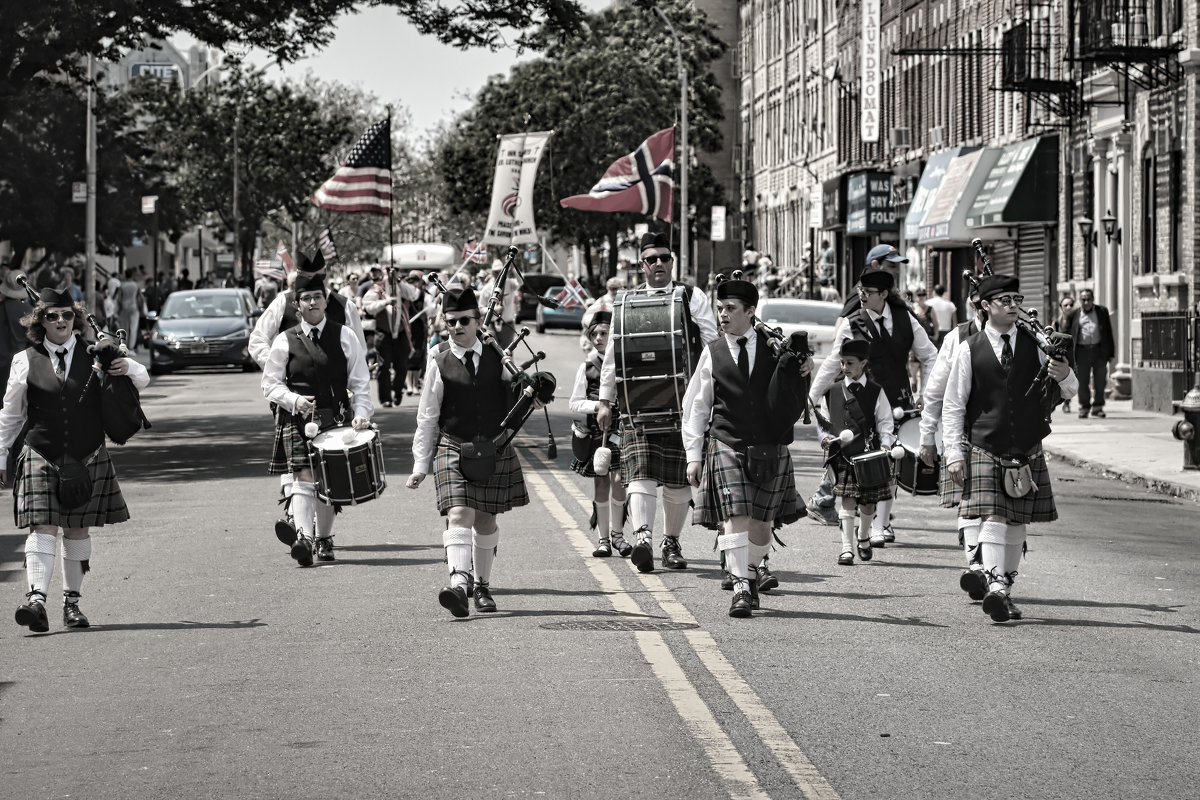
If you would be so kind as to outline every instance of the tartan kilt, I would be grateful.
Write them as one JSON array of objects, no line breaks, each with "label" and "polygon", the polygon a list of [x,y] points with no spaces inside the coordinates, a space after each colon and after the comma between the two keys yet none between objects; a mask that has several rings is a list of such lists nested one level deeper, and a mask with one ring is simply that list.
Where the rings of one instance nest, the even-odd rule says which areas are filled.
[{"label": "tartan kilt", "polygon": [[[953,479],[946,468],[944,457],[940,465],[938,493],[940,505],[946,508],[953,508],[959,506],[962,498],[962,488]],[[965,441],[963,446],[968,446]]]},{"label": "tartan kilt", "polygon": [[1005,494],[1003,487],[1003,471],[994,455],[972,446],[967,455],[959,516],[964,518],[1000,516],[1015,524],[1056,521],[1058,517],[1044,452],[1039,447],[1029,460],[1035,490],[1022,498],[1012,498]]},{"label": "tartan kilt", "polygon": [[748,478],[735,450],[725,443],[710,437],[707,444],[698,502],[693,514],[693,523],[715,529],[723,522],[735,516],[748,516],[758,521],[771,522],[781,514],[790,487],[794,506],[797,495],[791,457],[787,446],[781,446],[771,478],[763,485],[756,485]]},{"label": "tartan kilt", "polygon": [[96,451],[85,459],[93,484],[92,496],[85,505],[75,509],[63,509],[57,498],[58,473],[47,459],[28,445],[23,448],[17,466],[17,479],[14,485],[14,515],[17,528],[26,528],[36,525],[51,525],[66,528],[98,527],[128,521],[130,517],[110,456],[105,446],[101,445]]},{"label": "tartan kilt", "polygon": [[894,474],[891,481],[885,486],[872,489],[864,489],[859,486],[853,467],[846,459],[839,455],[832,460],[830,465],[834,471],[833,495],[840,497],[853,497],[858,504],[872,504],[890,499],[894,496],[895,484]]},{"label": "tartan kilt", "polygon": [[675,487],[688,485],[686,473],[686,455],[680,431],[669,431],[658,433],[640,433],[631,425],[621,427],[621,464],[622,480],[627,485],[634,480],[650,480],[660,485]]},{"label": "tartan kilt", "polygon": [[[585,463],[573,455],[570,467],[572,471],[584,477],[596,477],[592,459],[588,459]],[[619,444],[611,440],[619,437],[611,436],[608,445],[612,453],[609,473],[621,470],[621,448]],[[599,446],[598,442],[592,448],[593,454]]]},{"label": "tartan kilt", "polygon": [[495,471],[486,483],[478,484],[467,481],[460,470],[460,444],[446,436],[441,436],[437,447],[434,461],[435,483],[439,512],[444,516],[453,507],[466,507],[488,513],[497,514],[528,504],[528,497],[519,461],[514,447],[510,444],[496,452]]},{"label": "tartan kilt", "polygon": [[286,474],[299,470],[311,468],[307,442],[300,427],[294,423],[290,414],[280,413],[277,419],[273,449],[268,472],[273,475]]}]

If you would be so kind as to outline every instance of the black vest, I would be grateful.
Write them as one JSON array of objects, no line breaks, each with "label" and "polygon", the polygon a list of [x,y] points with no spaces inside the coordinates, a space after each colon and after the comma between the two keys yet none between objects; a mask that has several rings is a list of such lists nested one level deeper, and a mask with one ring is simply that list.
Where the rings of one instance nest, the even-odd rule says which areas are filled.
[{"label": "black vest", "polygon": [[58,463],[65,454],[81,460],[101,446],[104,441],[101,407],[100,377],[89,381],[92,360],[86,351],[87,343],[77,335],[69,372],[61,384],[55,373],[56,356],[52,356],[46,346],[55,347],[49,343],[28,348],[29,370],[27,385],[28,420],[29,426],[25,442],[48,459]]},{"label": "black vest", "polygon": [[332,409],[336,417],[350,408],[348,392],[348,362],[340,342],[340,336],[343,325],[327,319],[318,343],[314,344],[303,332],[302,327],[296,326],[286,332],[289,353],[285,373],[285,381],[290,389],[302,395],[315,396],[317,409]]},{"label": "black vest", "polygon": [[787,444],[792,440],[789,434],[786,439],[768,412],[767,396],[776,361],[763,333],[754,333],[756,340],[755,363],[747,383],[738,368],[736,358],[723,335],[708,345],[712,366],[713,388],[713,405],[710,433],[716,439],[736,450],[742,450],[748,445],[773,444]]},{"label": "black vest", "polygon": [[973,319],[959,324],[957,327],[960,342],[964,341],[970,336],[979,332],[978,324],[976,319]]},{"label": "black vest", "polygon": [[891,405],[905,407],[909,405],[905,400],[909,392],[908,355],[914,343],[913,318],[906,308],[902,311],[892,307],[892,329],[890,333],[890,345],[885,345],[884,341],[878,334],[878,326],[870,319],[870,312],[863,308],[849,321],[854,335],[870,342],[870,372],[872,379],[882,387]]},{"label": "black vest", "polygon": [[[283,332],[299,325],[300,319],[294,291],[289,290],[283,293],[284,299],[283,313],[280,321],[279,332]],[[334,291],[329,291],[327,297],[326,318],[341,325],[345,325],[347,321],[346,298]]]},{"label": "black vest", "polygon": [[[584,371],[586,383],[585,398],[589,400],[599,400],[599,389],[603,355],[591,354],[584,363]],[[585,419],[584,423],[587,428],[594,433],[598,433],[599,429],[595,414],[588,414]],[[614,423],[618,416],[615,400],[613,404],[613,417]]]},{"label": "black vest", "polygon": [[444,342],[435,357],[443,384],[443,394],[439,424],[441,430],[458,439],[493,438],[501,432],[500,424],[513,404],[512,383],[495,350],[485,346],[476,366],[476,378],[473,385],[463,361],[454,356],[448,342]]},{"label": "black vest", "polygon": [[1008,373],[1004,372],[985,332],[976,333],[968,339],[972,369],[972,379],[965,417],[965,427],[971,443],[997,456],[1025,455],[1034,449],[1051,432],[1045,420],[1039,391],[1026,396],[1026,391],[1034,381],[1041,367],[1037,343],[1032,337],[1014,327],[1011,332],[1019,339],[1019,344],[1014,343],[1014,360]]},{"label": "black vest", "polygon": [[878,446],[878,439],[875,421],[875,410],[882,387],[869,378],[856,395],[851,396],[862,412],[863,423],[859,425],[854,415],[849,412],[846,396],[847,390],[843,381],[839,381],[830,388],[825,395],[827,407],[829,411],[831,433],[837,437],[842,430],[849,429],[854,435],[854,439],[848,444],[841,445],[841,453],[846,456],[856,455],[866,451],[869,443]]}]

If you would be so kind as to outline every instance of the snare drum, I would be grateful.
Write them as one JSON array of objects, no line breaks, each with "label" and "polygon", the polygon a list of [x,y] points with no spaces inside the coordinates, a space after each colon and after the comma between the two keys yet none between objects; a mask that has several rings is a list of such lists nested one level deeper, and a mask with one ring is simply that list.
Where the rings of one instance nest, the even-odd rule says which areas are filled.
[{"label": "snare drum", "polygon": [[683,396],[700,355],[701,345],[691,340],[686,287],[677,287],[671,292],[657,292],[647,289],[630,290],[618,295],[614,303],[612,334],[615,357],[618,394],[634,425],[650,429],[670,430],[678,428]]},{"label": "snare drum", "polygon": [[[898,442],[903,448],[905,453],[897,468],[897,483],[904,490],[919,496],[938,494],[940,466],[935,462],[934,466],[930,467],[923,463],[918,456],[920,445],[920,416],[911,416],[900,425],[898,432]],[[935,447],[940,457],[942,449],[941,424],[940,419],[935,438]]]},{"label": "snare drum", "polygon": [[359,431],[347,426],[328,429],[320,433],[309,442],[309,453],[315,480],[317,496],[325,502],[342,505],[355,505],[377,498],[386,489],[386,477],[379,433],[375,427]]},{"label": "snare drum", "polygon": [[878,450],[859,454],[848,459],[854,471],[856,483],[864,490],[883,488],[889,484],[892,474],[892,460],[889,452],[885,450]]}]

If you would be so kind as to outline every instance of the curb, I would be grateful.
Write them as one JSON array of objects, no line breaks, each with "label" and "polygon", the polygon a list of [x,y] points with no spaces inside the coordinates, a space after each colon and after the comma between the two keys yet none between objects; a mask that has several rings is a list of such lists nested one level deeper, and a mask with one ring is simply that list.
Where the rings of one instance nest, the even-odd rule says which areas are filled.
[{"label": "curb", "polygon": [[1110,465],[1089,460],[1051,449],[1044,450],[1053,459],[1065,462],[1106,478],[1117,480],[1145,488],[1152,492],[1166,495],[1200,504],[1200,489],[1171,481],[1151,478],[1143,474],[1123,471]]}]

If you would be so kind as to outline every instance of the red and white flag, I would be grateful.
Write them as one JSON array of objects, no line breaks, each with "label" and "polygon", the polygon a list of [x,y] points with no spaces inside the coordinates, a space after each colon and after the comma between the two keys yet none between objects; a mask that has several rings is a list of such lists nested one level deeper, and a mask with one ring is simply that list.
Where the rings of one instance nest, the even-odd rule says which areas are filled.
[{"label": "red and white flag", "polygon": [[587,194],[568,197],[560,200],[560,206],[589,211],[612,212],[638,212],[659,218],[669,222],[672,218],[675,139],[673,127],[654,133],[633,152],[616,160]]},{"label": "red and white flag", "polygon": [[281,240],[278,244],[276,253],[276,257],[282,266],[284,273],[289,273],[296,270],[295,264],[287,249],[286,244]]},{"label": "red and white flag", "polygon": [[487,254],[485,245],[477,241],[476,237],[471,237],[464,246],[462,256],[462,261],[478,264],[487,264]]},{"label": "red and white flag", "polygon": [[332,236],[330,228],[326,227],[320,233],[318,237],[318,246],[324,257],[324,260],[327,265],[337,261],[337,251]]},{"label": "red and white flag", "polygon": [[319,207],[339,212],[367,212],[391,215],[391,147],[389,118],[372,125],[353,147],[348,156],[332,177],[313,194],[312,202]]}]

